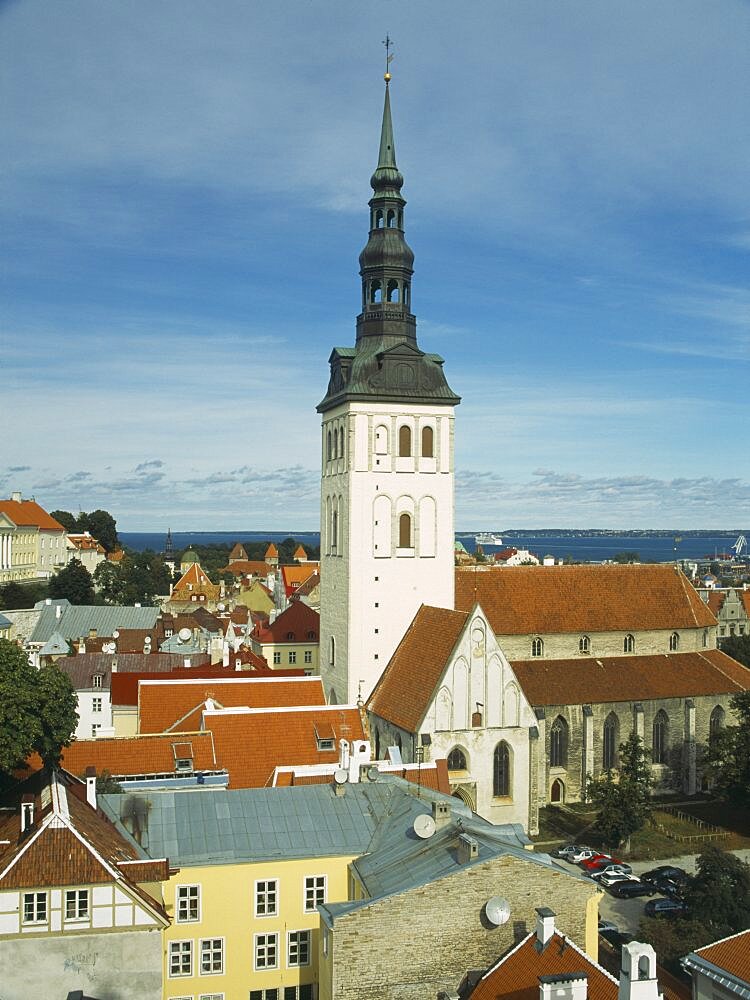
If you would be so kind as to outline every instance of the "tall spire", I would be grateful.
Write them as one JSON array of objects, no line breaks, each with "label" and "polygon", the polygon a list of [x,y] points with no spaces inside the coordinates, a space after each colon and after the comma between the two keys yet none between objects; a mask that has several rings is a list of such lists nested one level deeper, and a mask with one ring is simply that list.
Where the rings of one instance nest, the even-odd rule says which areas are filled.
[{"label": "tall spire", "polygon": [[[400,197],[400,190],[403,185],[404,180],[396,165],[395,145],[392,122],[389,91],[389,81],[386,79],[386,85],[378,164],[370,183],[376,195],[390,194],[395,197]],[[389,79],[391,74],[386,74]]]}]

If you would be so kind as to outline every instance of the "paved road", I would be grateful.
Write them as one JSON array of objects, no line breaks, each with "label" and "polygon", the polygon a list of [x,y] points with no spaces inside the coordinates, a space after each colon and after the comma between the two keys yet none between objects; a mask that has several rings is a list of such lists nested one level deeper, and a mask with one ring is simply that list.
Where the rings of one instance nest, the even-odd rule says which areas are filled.
[{"label": "paved road", "polygon": [[[600,901],[599,910],[600,918],[611,921],[616,924],[621,932],[633,934],[637,933],[639,922],[643,915],[645,903],[649,897],[641,897],[630,899],[618,899],[605,891],[604,896]],[[656,860],[644,861],[633,861],[632,866],[634,873],[639,874],[661,865],[670,865],[680,867],[689,873],[695,873],[695,864],[698,854]],[[750,862],[750,849],[744,849],[733,852],[743,861]]]}]

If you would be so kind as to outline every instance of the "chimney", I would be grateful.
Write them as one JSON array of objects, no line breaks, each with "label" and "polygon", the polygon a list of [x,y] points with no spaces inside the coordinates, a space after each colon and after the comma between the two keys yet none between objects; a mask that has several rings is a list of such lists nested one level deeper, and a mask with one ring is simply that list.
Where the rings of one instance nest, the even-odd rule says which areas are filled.
[{"label": "chimney", "polygon": [[357,740],[352,743],[350,748],[349,771],[349,778],[350,782],[355,783],[359,782],[362,767],[367,767],[371,760],[371,746],[369,741]]},{"label": "chimney", "polygon": [[93,766],[88,766],[85,771],[86,785],[86,793],[87,801],[91,808],[96,810],[97,806],[96,775],[96,768]]},{"label": "chimney", "polygon": [[187,669],[191,668],[191,661],[190,657],[184,657],[183,664],[183,668]]},{"label": "chimney", "polygon": [[457,859],[459,864],[463,865],[478,857],[478,852],[479,846],[477,840],[465,833],[461,833],[458,838],[457,849]]},{"label": "chimney", "polygon": [[89,628],[89,633],[88,637],[93,639],[97,637],[97,629],[95,628]]},{"label": "chimney", "polygon": [[350,745],[348,741],[342,738],[339,742],[339,755],[338,768],[344,770],[348,770],[350,763]]},{"label": "chimney", "polygon": [[27,793],[23,795],[21,802],[21,833],[23,833],[33,825],[34,819],[34,814],[35,802],[33,794]]},{"label": "chimney", "polygon": [[11,500],[15,502],[22,503],[22,493],[17,491],[13,491],[11,495]]},{"label": "chimney", "polygon": [[113,673],[117,672],[117,658],[118,657],[114,656],[111,663],[111,672]]},{"label": "chimney", "polygon": [[433,801],[432,806],[432,816],[437,830],[449,824],[452,816],[450,804],[444,801]]},{"label": "chimney", "polygon": [[61,605],[57,604],[55,607],[56,617],[57,620],[60,620],[62,616],[62,609]]},{"label": "chimney", "polygon": [[547,907],[536,908],[537,917],[536,930],[537,943],[542,950],[550,940],[555,932],[555,912]]},{"label": "chimney", "polygon": [[620,977],[619,981],[618,1000],[663,1000],[659,990],[656,974],[656,956],[653,946],[635,941],[622,946]]},{"label": "chimney", "polygon": [[539,1000],[586,1000],[588,983],[586,972],[573,972],[539,976]]}]

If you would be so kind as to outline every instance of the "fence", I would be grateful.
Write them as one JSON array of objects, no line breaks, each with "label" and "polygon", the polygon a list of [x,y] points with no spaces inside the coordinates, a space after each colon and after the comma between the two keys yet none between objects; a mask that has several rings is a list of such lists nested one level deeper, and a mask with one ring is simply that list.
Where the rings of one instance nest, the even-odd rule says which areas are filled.
[{"label": "fence", "polygon": [[[670,806],[664,806],[654,813],[655,827],[668,838],[682,843],[687,842],[701,842],[726,839],[730,837],[730,832]],[[660,823],[656,818],[660,812],[674,818],[687,826],[696,828],[699,832],[693,833],[680,833],[665,823]]]}]

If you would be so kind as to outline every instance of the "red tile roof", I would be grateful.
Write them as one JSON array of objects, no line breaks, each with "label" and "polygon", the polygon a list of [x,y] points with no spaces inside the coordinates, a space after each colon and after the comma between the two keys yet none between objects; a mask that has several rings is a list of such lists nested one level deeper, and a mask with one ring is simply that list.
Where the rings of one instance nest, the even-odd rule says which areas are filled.
[{"label": "red tile roof", "polygon": [[266,550],[265,555],[266,559],[271,558],[278,557],[278,550],[274,543],[270,542]]},{"label": "red tile roof", "polygon": [[749,929],[694,951],[697,956],[743,981],[750,984],[750,929]]},{"label": "red tile roof", "polygon": [[212,584],[208,576],[198,563],[192,563],[175,585],[169,601],[191,601],[197,595],[204,594],[211,599],[218,599],[220,592],[220,586]]},{"label": "red tile roof", "polygon": [[229,558],[230,563],[240,560],[247,560],[248,556],[246,551],[241,543],[237,542],[233,547],[230,553]]},{"label": "red tile roof", "polygon": [[713,613],[717,617],[723,605],[727,595],[726,591],[710,590],[707,594],[707,599],[706,603]]},{"label": "red tile roof", "polygon": [[422,605],[395,651],[368,701],[368,710],[409,732],[416,732],[432,699],[434,692],[468,617],[466,612],[448,610]]},{"label": "red tile roof", "polygon": [[[422,765],[410,764],[401,766],[385,765],[373,762],[371,766],[376,767],[383,773],[400,777],[422,787],[450,795],[451,791],[446,759],[439,759]],[[333,773],[332,766],[324,773],[311,773],[300,770],[275,770],[272,783],[275,787],[331,783]]]},{"label": "red tile roof", "polygon": [[139,681],[148,679],[153,680],[173,679],[171,680],[190,679],[232,678],[236,676],[235,670],[230,667],[225,668],[220,666],[212,667],[207,665],[188,668],[178,668],[171,670],[155,672],[131,672],[125,673],[117,672],[111,675],[110,682],[110,697],[112,706],[123,706],[128,705],[137,706]]},{"label": "red tile roof", "polygon": [[[55,664],[67,674],[76,690],[93,689],[94,685],[93,679],[96,674],[101,676],[100,688],[111,688],[111,680],[121,674],[126,676],[130,674],[151,675],[155,673],[169,673],[179,668],[183,668],[185,657],[179,654],[149,653],[119,654],[87,653],[62,657]],[[201,665],[209,665],[209,657],[205,654],[193,654],[190,658],[196,672],[205,668]]]},{"label": "red tile roof", "polygon": [[699,652],[553,660],[536,660],[512,661],[511,665],[528,700],[533,706],[634,701],[736,693],[750,688],[750,671],[719,650]]},{"label": "red tile roof", "polygon": [[683,574],[670,566],[658,565],[581,565],[577,566],[534,566],[506,567],[501,570],[456,569],[456,608],[465,612],[478,602],[486,614],[496,635],[512,635],[651,630],[716,626],[716,618]]},{"label": "red tile roof", "polygon": [[326,705],[321,678],[291,678],[274,676],[248,677],[235,672],[231,679],[185,680],[176,682],[169,680],[155,682],[147,679],[139,681],[139,729],[141,733],[156,733],[168,731],[197,730],[200,726],[201,714],[209,697],[224,707],[241,707],[260,708],[313,705]]},{"label": "red tile roof", "polygon": [[515,948],[510,951],[483,976],[468,996],[472,1000],[499,1000],[504,997],[510,1000],[539,1000],[539,977],[580,973],[585,974],[588,980],[587,1000],[617,1000],[619,983],[582,951],[570,940],[555,932],[544,949],[538,952],[536,933],[530,934]]},{"label": "red tile roof", "polygon": [[[229,770],[231,788],[260,787],[270,785],[275,768],[282,765],[297,765],[338,762],[338,739],[353,740],[367,738],[359,708],[347,706],[314,706],[306,708],[270,709],[231,713],[204,712],[204,725],[213,732],[218,760]],[[335,746],[330,750],[319,750],[315,729],[325,724],[331,727]]]},{"label": "red tile roof", "polygon": [[309,562],[303,564],[285,565],[281,567],[282,580],[285,592],[287,598],[294,594],[298,587],[304,583],[314,573],[319,573],[320,568],[318,563]]},{"label": "red tile roof", "polygon": [[4,513],[16,526],[35,527],[45,531],[65,532],[65,528],[53,518],[38,504],[32,500],[20,500],[7,499],[0,501],[0,512]]},{"label": "red tile roof", "polygon": [[229,572],[236,576],[258,576],[267,577],[269,573],[275,572],[276,568],[275,566],[264,561],[252,560],[243,559],[243,560],[232,561],[227,567],[222,568],[221,572]]},{"label": "red tile roof", "polygon": [[295,601],[271,623],[265,626],[256,625],[251,634],[253,639],[260,643],[287,643],[318,642],[320,616],[317,612],[302,602]]},{"label": "red tile roof", "polygon": [[208,731],[165,735],[141,735],[129,737],[117,737],[88,740],[76,740],[63,750],[63,766],[73,774],[83,776],[88,766],[94,766],[99,774],[106,769],[112,776],[143,774],[175,773],[175,756],[192,757],[194,770],[215,770],[219,767],[214,750],[212,734]]}]

